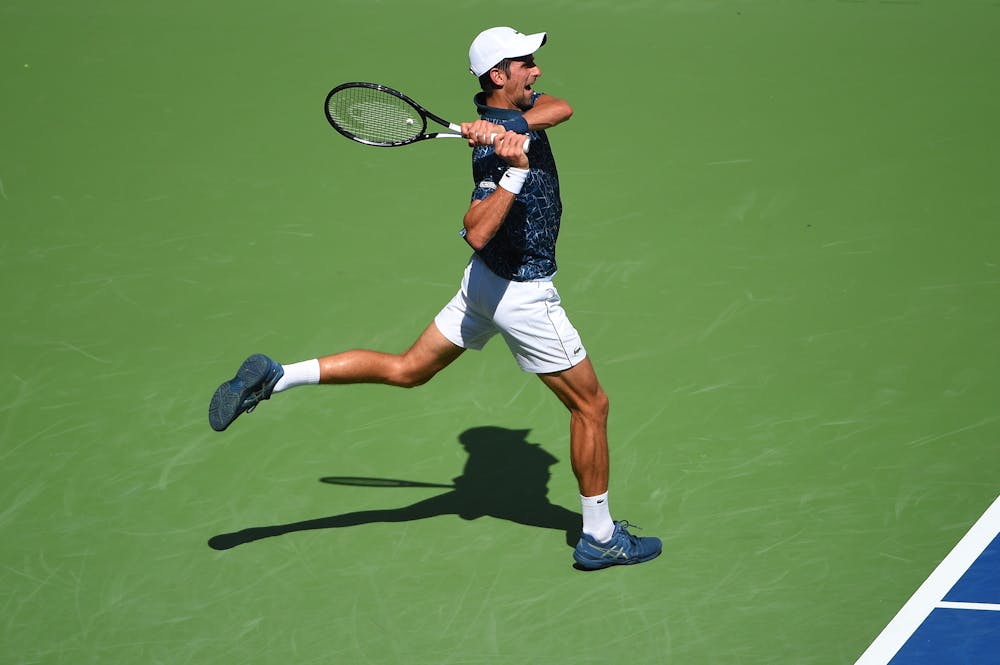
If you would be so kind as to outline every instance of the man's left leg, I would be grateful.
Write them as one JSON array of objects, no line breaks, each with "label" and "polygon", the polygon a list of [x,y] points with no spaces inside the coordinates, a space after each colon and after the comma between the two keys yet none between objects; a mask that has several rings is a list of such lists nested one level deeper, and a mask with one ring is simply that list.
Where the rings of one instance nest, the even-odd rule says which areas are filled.
[{"label": "man's left leg", "polygon": [[640,563],[659,556],[663,544],[658,538],[634,536],[627,531],[628,522],[615,522],[611,519],[608,505],[609,459],[607,436],[608,398],[600,384],[589,358],[585,359],[572,368],[559,372],[539,375],[540,379],[556,394],[570,412],[571,463],[579,485],[584,520],[582,536],[574,552],[574,558],[580,566],[589,569],[597,569],[615,565]]},{"label": "man's left leg", "polygon": [[598,380],[589,357],[568,370],[549,374],[539,374],[539,378],[553,391],[570,411],[571,463],[582,496],[596,496],[607,492],[609,479],[609,458],[607,436],[607,421],[609,409],[609,400]]}]

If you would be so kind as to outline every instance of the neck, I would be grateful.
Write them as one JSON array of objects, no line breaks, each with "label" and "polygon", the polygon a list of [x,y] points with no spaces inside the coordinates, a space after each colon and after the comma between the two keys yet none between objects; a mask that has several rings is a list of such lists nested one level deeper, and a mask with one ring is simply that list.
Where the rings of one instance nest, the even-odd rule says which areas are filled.
[{"label": "neck", "polygon": [[475,95],[474,100],[480,115],[488,114],[492,117],[502,119],[512,119],[518,117],[522,114],[522,110],[511,107],[500,106],[501,102],[497,101],[486,92],[481,92]]},{"label": "neck", "polygon": [[503,89],[496,89],[484,94],[485,100],[487,105],[494,108],[517,110],[521,110],[515,105],[514,105],[504,93]]}]

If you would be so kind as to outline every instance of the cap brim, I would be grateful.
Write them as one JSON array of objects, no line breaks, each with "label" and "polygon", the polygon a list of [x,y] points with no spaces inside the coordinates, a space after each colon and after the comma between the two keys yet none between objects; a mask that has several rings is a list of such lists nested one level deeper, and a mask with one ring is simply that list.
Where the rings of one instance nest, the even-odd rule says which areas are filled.
[{"label": "cap brim", "polygon": [[534,53],[546,43],[547,39],[547,33],[543,32],[530,35],[526,35],[524,39],[520,41],[523,46],[527,48],[524,52],[512,55],[507,57],[519,57],[529,55]]}]

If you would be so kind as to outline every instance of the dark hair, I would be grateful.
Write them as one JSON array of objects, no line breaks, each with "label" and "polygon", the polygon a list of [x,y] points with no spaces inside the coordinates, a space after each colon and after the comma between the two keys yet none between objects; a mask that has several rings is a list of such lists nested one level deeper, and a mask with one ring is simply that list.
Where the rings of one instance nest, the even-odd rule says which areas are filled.
[{"label": "dark hair", "polygon": [[514,60],[510,58],[505,58],[485,72],[479,77],[479,81],[481,88],[484,92],[489,92],[501,88],[493,82],[490,74],[493,69],[500,69],[505,75],[509,76],[510,72],[511,62]]}]

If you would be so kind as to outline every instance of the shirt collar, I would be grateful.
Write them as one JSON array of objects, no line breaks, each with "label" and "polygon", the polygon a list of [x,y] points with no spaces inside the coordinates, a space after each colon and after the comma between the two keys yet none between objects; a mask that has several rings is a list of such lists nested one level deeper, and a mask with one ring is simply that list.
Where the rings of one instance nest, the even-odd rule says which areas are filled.
[{"label": "shirt collar", "polygon": [[516,118],[522,115],[522,111],[518,109],[504,109],[488,106],[485,100],[486,96],[484,92],[479,92],[474,97],[474,102],[480,115],[498,119],[499,120],[504,120]]}]

